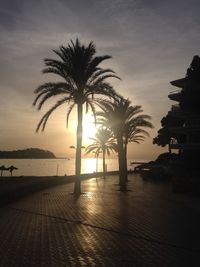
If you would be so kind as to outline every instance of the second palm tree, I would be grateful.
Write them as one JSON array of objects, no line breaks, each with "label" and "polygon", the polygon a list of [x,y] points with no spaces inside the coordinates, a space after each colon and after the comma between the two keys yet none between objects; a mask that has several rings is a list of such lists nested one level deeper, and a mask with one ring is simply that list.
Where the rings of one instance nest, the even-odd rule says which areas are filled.
[{"label": "second palm tree", "polygon": [[99,154],[102,153],[103,167],[103,177],[105,180],[106,173],[106,169],[105,154],[110,155],[110,152],[117,152],[117,146],[116,141],[113,136],[112,132],[109,129],[102,127],[97,130],[97,132],[95,138],[91,138],[91,140],[94,142],[86,148],[86,154],[88,154],[91,152],[95,152],[96,157],[98,157]]}]

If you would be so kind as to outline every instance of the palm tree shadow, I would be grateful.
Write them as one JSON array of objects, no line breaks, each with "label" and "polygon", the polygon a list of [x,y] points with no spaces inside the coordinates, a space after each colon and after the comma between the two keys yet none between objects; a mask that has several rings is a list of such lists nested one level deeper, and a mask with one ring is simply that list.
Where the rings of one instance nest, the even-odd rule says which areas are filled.
[{"label": "palm tree shadow", "polygon": [[69,195],[73,197],[73,198],[76,202],[80,197],[81,194],[77,194],[73,192],[69,193]]},{"label": "palm tree shadow", "polygon": [[132,192],[132,190],[130,189],[124,188],[126,189],[118,189],[117,191],[124,193]]},{"label": "palm tree shadow", "polygon": [[69,194],[73,197],[73,198],[76,202],[77,201],[82,197],[90,197],[94,195],[96,193],[94,192],[86,191],[88,192],[82,192],[79,194],[73,193],[75,192]]},{"label": "palm tree shadow", "polygon": [[127,186],[123,187],[125,188],[120,188],[120,183],[119,185],[119,183],[116,183],[112,185],[117,186],[119,187],[119,189],[116,190],[118,191],[127,193],[125,192],[132,192],[133,190],[127,188]]}]

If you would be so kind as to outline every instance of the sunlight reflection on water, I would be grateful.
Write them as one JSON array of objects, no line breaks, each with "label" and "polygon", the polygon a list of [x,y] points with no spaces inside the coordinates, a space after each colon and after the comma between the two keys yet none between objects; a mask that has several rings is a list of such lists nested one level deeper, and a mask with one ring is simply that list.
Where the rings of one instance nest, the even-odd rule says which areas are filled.
[{"label": "sunlight reflection on water", "polygon": [[[0,166],[4,165],[7,167],[13,165],[19,169],[13,172],[13,176],[48,176],[48,175],[52,176],[56,175],[60,176],[67,175],[71,175],[75,174],[75,160],[73,159],[18,159],[0,159]],[[96,163],[97,163],[95,158],[82,158],[82,173],[89,173],[96,172],[96,168],[98,171],[102,171],[102,160],[100,157],[98,160],[98,169]],[[108,171],[118,170],[118,162],[116,158],[114,159],[109,158],[106,161]],[[4,172],[4,176],[8,176],[11,174],[8,172]]]},{"label": "sunlight reflection on water", "polygon": [[92,173],[96,171],[96,159],[94,158],[89,158],[91,159],[84,160],[82,166],[82,172],[85,173]]},{"label": "sunlight reflection on water", "polygon": [[[13,165],[19,169],[14,171],[12,176],[52,176],[75,175],[75,159],[62,159],[0,159],[0,166],[3,165],[7,167]],[[97,163],[96,158],[82,158],[82,168],[81,173],[92,173],[97,171],[100,172],[103,170],[102,165],[102,158],[99,158]],[[118,162],[117,158],[106,158],[107,171],[114,171],[118,170]],[[131,158],[128,161],[128,169],[134,169],[135,165],[130,166]],[[10,176],[10,172],[4,172],[3,175],[6,176]],[[98,163],[98,167],[97,164]]]}]

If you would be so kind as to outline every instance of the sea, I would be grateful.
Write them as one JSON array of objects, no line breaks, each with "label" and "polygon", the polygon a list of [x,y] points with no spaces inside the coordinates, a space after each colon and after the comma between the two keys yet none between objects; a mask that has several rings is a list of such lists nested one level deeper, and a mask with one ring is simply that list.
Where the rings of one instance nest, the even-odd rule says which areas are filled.
[{"label": "sea", "polygon": [[[75,159],[71,158],[58,158],[54,159],[0,159],[0,166],[5,165],[3,166],[8,167],[12,165],[19,169],[13,171],[13,176],[52,176],[75,175]],[[100,172],[102,171],[102,158],[97,159],[95,158],[82,158],[82,168],[81,173],[92,173],[97,171]],[[114,171],[118,170],[118,158],[107,158],[106,161],[107,171]],[[129,164],[134,160],[128,159],[128,168],[133,170],[136,165]],[[2,176],[10,176],[10,172],[4,171]]]}]

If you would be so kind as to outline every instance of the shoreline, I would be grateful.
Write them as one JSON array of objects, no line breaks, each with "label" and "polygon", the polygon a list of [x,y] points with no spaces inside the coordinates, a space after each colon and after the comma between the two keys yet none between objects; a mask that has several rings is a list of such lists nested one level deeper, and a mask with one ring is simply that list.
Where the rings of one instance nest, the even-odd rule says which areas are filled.
[{"label": "shoreline", "polygon": [[[68,178],[70,179],[75,178],[76,175],[74,174],[72,175],[45,175],[41,176],[37,175],[29,175],[11,176],[0,176],[0,181],[13,180],[31,179],[36,179],[53,178]],[[101,177],[103,174],[103,172],[95,172],[91,173],[84,173],[80,175],[81,177],[81,179],[88,178],[92,178]],[[119,173],[118,169],[117,171],[107,171],[106,174],[107,176],[112,175],[118,175]],[[130,171],[127,172],[130,173]]]}]

